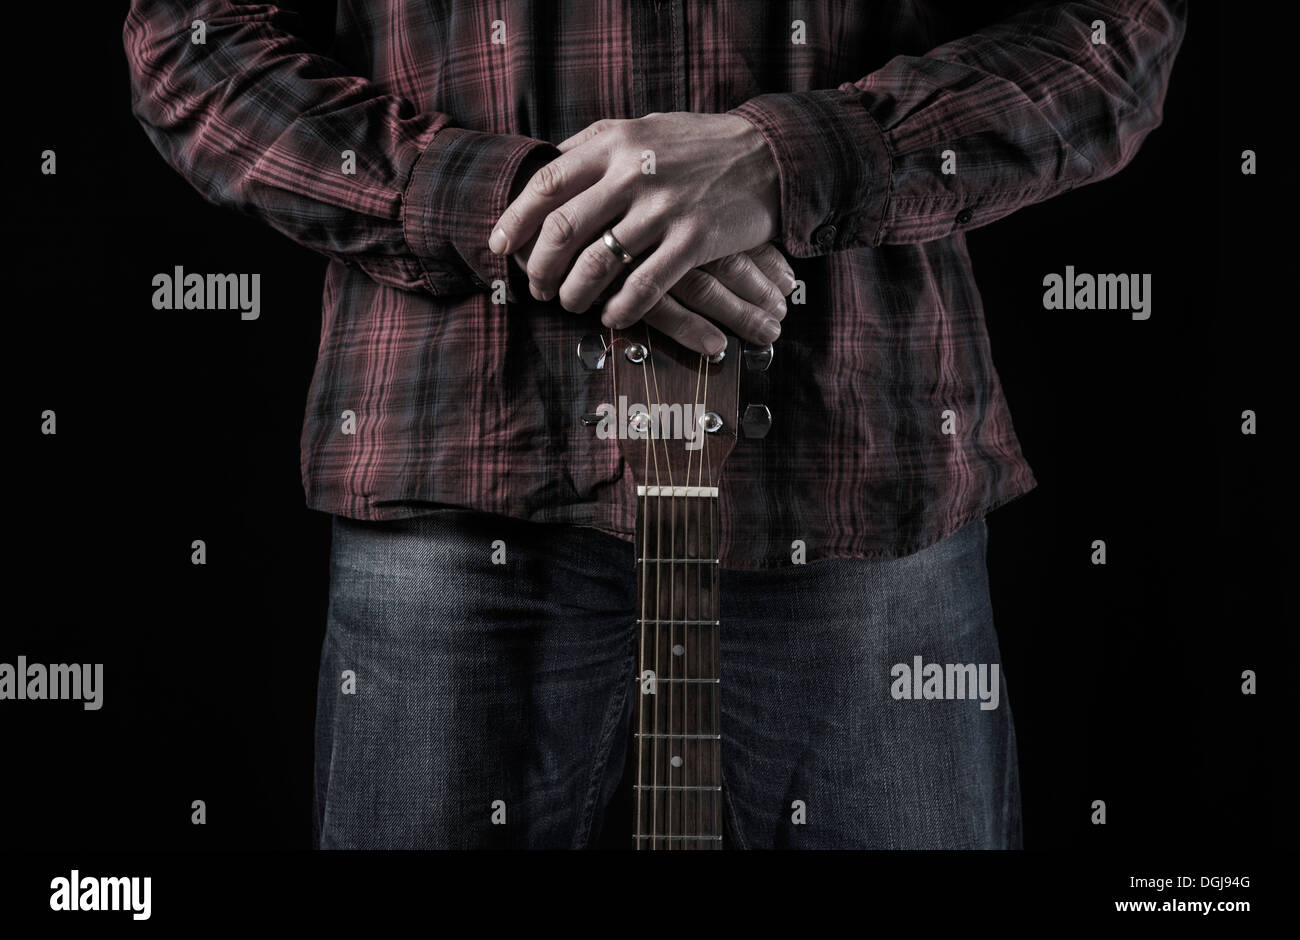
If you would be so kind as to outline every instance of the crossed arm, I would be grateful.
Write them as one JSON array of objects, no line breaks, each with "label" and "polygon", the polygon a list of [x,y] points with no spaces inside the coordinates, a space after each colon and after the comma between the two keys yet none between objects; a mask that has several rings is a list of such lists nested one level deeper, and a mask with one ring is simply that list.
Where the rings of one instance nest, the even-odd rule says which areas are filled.
[{"label": "crossed arm", "polygon": [[[1185,28],[1184,0],[1101,0],[1094,2],[1020,3],[1021,11],[917,57],[898,56],[862,79],[827,90],[761,95],[726,114],[656,113],[638,119],[598,121],[558,146],[563,155],[538,170],[497,221],[490,246],[499,253],[534,238],[527,268],[533,295],[581,312],[616,277],[620,263],[598,238],[608,226],[633,256],[649,255],[605,305],[602,321],[619,328],[639,320],[687,270],[773,239],[794,256],[807,257],[842,248],[920,242],[982,225],[1083,183],[1104,179],[1128,163],[1149,131],[1159,124],[1170,69]],[[776,319],[762,324],[727,322],[739,335],[763,340],[780,331]],[[946,151],[960,161],[961,172],[948,176],[939,169]],[[655,156],[654,174],[638,172],[647,152]]]},{"label": "crossed arm", "polygon": [[[540,140],[457,127],[451,115],[420,109],[306,45],[295,33],[296,21],[275,5],[218,0],[133,0],[124,31],[135,114],[162,155],[210,201],[252,213],[307,247],[359,268],[378,283],[447,298],[511,280],[509,264],[523,262],[535,296],[557,295],[562,305],[581,311],[611,283],[613,256],[594,236],[609,227],[640,262],[605,304],[603,318],[613,326],[656,315],[687,344],[706,352],[719,341],[717,329],[688,309],[664,301],[691,272],[699,271],[713,297],[732,294],[739,302],[713,316],[747,338],[762,340],[785,312],[742,260],[721,261],[745,253],[782,288],[789,272],[760,246],[771,242],[791,258],[810,258],[852,248],[923,242],[987,224],[1019,208],[1114,173],[1127,164],[1148,132],[1159,124],[1167,81],[1185,26],[1186,0],[1064,0],[1011,4],[1020,11],[918,56],[897,56],[866,76],[831,89],[762,94],[721,115],[672,113],[596,123],[557,148]],[[709,267],[751,276],[739,295],[709,273]],[[190,47],[190,24],[198,18],[207,23],[207,45],[198,53]],[[339,174],[340,152],[357,154],[356,174]],[[960,173],[942,174],[940,154],[957,153]],[[639,173],[644,150],[655,153],[656,174]],[[1096,21],[1106,24],[1107,43],[1092,41]],[[488,245],[497,228],[505,244]]]}]

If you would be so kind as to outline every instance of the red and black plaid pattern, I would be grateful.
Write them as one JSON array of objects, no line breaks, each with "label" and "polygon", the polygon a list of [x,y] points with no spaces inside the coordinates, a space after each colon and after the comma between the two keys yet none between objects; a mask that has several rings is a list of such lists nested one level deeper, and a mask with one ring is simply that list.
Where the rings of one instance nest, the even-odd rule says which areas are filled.
[{"label": "red and black plaid pattern", "polygon": [[[808,557],[894,557],[923,547],[1033,487],[994,368],[963,233],[1022,207],[1118,171],[1159,121],[1167,80],[1184,30],[1185,0],[1108,0],[1046,3],[657,0],[445,0],[338,0],[334,44],[327,53],[306,44],[297,17],[272,3],[133,1],[125,30],[135,113],[163,156],[211,201],[250,213],[331,259],[324,286],[319,354],[302,432],[302,475],[309,506],[359,519],[394,519],[445,503],[539,521],[584,524],[631,538],[635,491],[615,446],[577,419],[610,397],[607,374],[583,370],[574,352],[580,336],[600,330],[595,312],[579,316],[529,298],[486,244],[521,162],[601,118],[631,118],[654,111],[736,112],[752,121],[770,142],[781,171],[781,246],[806,286],[806,304],[791,307],[763,393],[777,420],[766,440],[738,445],[723,475],[721,556],[725,567],[788,564],[791,541],[804,540]],[[490,284],[509,284],[507,304],[493,304]],[[940,171],[944,150],[954,151],[958,173]],[[342,172],[345,150],[355,154],[355,174]],[[343,412],[355,414],[355,434],[344,434]],[[195,20],[204,21],[205,42],[193,43]]]}]

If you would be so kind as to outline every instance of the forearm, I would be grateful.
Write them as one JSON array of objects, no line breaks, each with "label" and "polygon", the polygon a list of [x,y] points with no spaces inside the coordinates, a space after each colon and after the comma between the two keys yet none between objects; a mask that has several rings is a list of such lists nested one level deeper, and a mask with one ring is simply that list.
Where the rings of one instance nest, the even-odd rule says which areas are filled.
[{"label": "forearm", "polygon": [[[508,186],[529,151],[555,148],[527,137],[492,134],[455,127],[449,115],[417,108],[315,51],[293,31],[299,26],[292,15],[271,5],[242,5],[220,0],[183,4],[134,0],[123,34],[130,68],[133,110],[162,156],[208,200],[255,216],[307,247],[356,266],[377,281],[400,288],[446,295],[484,289],[493,279],[506,277],[506,263],[485,248],[491,223],[508,202]],[[204,23],[204,43],[192,42],[194,20]]]},{"label": "forearm", "polygon": [[[769,142],[781,171],[781,246],[794,257],[810,257],[854,247],[922,242],[989,223],[1021,207],[1112,175],[1129,162],[1148,132],[1158,126],[1172,63],[1185,29],[1185,0],[1114,0],[1110,2],[1037,3],[1003,21],[941,45],[924,56],[897,56],[873,73],[834,89],[758,96],[732,110],[755,124]],[[1105,27],[1105,43],[1097,42],[1098,22]]]}]

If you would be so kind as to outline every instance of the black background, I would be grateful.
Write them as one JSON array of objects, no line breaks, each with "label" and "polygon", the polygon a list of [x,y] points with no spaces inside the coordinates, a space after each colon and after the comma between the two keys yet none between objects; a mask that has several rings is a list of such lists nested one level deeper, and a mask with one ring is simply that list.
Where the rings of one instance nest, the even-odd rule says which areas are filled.
[{"label": "black background", "polygon": [[[316,672],[326,606],[329,518],[306,509],[299,479],[299,429],[317,344],[324,260],[254,221],[207,204],[157,155],[130,114],[121,35],[125,3],[94,3],[70,13],[61,3],[26,7],[22,37],[11,35],[6,178],[17,193],[6,256],[9,444],[9,612],[0,639],[0,662],[104,662],[105,706],[95,713],[68,702],[0,702],[2,849],[308,849]],[[969,236],[998,367],[1038,490],[990,516],[993,596],[1020,750],[1028,849],[1195,847],[1238,851],[1291,843],[1289,698],[1296,614],[1283,578],[1295,565],[1291,523],[1294,473],[1283,458],[1293,425],[1282,382],[1290,363],[1291,273],[1267,220],[1290,221],[1288,167],[1276,110],[1290,93],[1263,74],[1259,17],[1197,4],[1172,80],[1163,124],[1119,176],[1024,211]],[[261,319],[244,323],[234,311],[153,311],[151,277],[178,264],[191,271],[263,271]],[[1044,311],[1041,278],[1070,264],[1080,271],[1152,274],[1153,317],[1140,323],[1124,312]],[[1259,152],[1260,175],[1240,174],[1240,152]],[[1241,695],[1242,670],[1259,672],[1259,695]],[[207,541],[208,565],[190,565],[190,542]],[[1242,436],[1240,412],[1257,411],[1259,435]],[[57,176],[39,173],[42,150],[57,151]],[[58,412],[57,436],[40,434],[42,410]],[[207,801],[208,824],[190,825],[192,800]],[[619,848],[628,817],[616,812],[607,827]],[[1090,825],[1092,800],[1106,800],[1108,824]],[[1108,543],[1107,566],[1090,564],[1093,539]]]}]

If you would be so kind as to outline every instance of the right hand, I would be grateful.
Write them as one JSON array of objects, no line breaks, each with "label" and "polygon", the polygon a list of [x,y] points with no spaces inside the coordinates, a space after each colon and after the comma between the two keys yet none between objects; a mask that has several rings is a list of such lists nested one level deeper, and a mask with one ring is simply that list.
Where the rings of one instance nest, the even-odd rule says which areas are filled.
[{"label": "right hand", "polygon": [[[782,320],[787,312],[784,296],[794,288],[793,271],[779,250],[768,242],[755,248],[728,256],[691,270],[666,293],[644,318],[647,323],[684,346],[708,356],[725,348],[726,338],[714,322],[728,328],[743,340],[762,345],[769,345],[777,336],[764,331],[763,323],[769,319]],[[537,236],[511,255],[524,272]],[[617,291],[621,282],[615,282],[597,301],[605,299]]]}]

